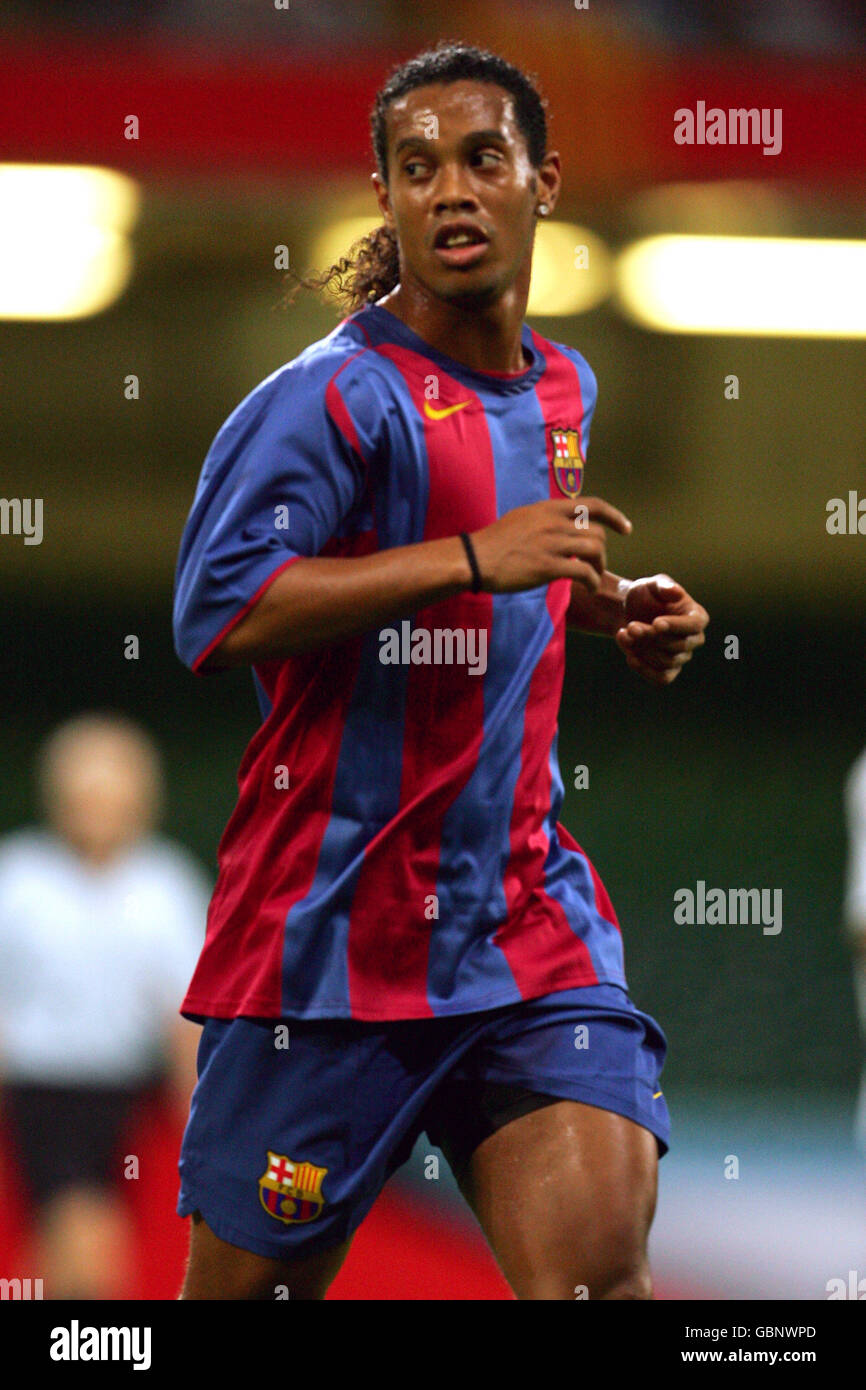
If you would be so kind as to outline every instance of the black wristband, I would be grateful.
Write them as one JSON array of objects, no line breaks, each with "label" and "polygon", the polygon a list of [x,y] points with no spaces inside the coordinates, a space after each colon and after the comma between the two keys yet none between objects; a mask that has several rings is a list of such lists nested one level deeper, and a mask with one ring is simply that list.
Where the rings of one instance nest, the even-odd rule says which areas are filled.
[{"label": "black wristband", "polygon": [[468,534],[464,533],[460,533],[460,538],[463,543],[473,576],[471,591],[477,594],[482,588],[482,578],[480,570],[474,550]]}]

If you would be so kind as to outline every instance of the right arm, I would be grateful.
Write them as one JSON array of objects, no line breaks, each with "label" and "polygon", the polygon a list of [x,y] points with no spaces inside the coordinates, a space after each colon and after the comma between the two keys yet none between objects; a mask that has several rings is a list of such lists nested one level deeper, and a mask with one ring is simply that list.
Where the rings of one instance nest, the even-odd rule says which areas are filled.
[{"label": "right arm", "polygon": [[[471,587],[472,573],[462,541],[456,536],[388,549],[363,557],[321,557],[297,559],[276,577],[249,612],[227,633],[205,664],[206,669],[218,669],[283,657],[324,647],[461,593]],[[604,526],[627,535],[632,526],[620,511],[598,498],[583,499],[591,523],[577,531],[574,524],[574,503],[566,498],[546,500],[518,508],[471,536],[486,593],[525,591],[565,576],[596,592],[606,566]]]}]

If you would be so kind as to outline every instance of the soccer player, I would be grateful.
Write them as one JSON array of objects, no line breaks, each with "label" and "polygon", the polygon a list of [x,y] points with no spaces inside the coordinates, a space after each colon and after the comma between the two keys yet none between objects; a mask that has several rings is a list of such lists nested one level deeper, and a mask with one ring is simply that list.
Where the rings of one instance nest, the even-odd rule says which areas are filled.
[{"label": "soccer player", "polygon": [[555,748],[567,624],[613,637],[631,666],[657,685],[669,684],[703,639],[707,612],[666,575],[627,582],[606,570],[605,528],[626,536],[632,525],[613,505],[581,492],[596,379],[576,349],[544,339],[524,323],[536,220],[553,213],[560,187],[560,160],[547,146],[544,106],[532,81],[500,57],[463,45],[441,45],[398,68],[376,98],[372,121],[381,226],[325,277],[343,285],[351,311],[333,331],[257,387],[225,422],[208,454],[181,546],[175,593],[175,645],[194,672],[250,664],[264,717],[239,767],[239,800],[222,839],[207,938],[183,1011],[204,1023],[196,1088],[181,1158],[180,1214],[193,1214],[186,1298],[322,1298],[384,1182],[408,1157],[421,1131],[442,1148],[516,1296],[533,1299],[651,1297],[646,1245],[670,1123],[658,1079],[667,1045],[660,1027],[629,999],[618,920],[598,873],[557,817],[564,797]]},{"label": "soccer player", "polygon": [[133,1266],[132,1230],[122,1193],[124,1165],[118,1146],[146,1091],[165,1078],[176,1115],[188,1113],[200,1029],[177,1017],[177,1006],[202,945],[211,884],[188,852],[154,832],[162,798],[162,767],[158,749],[147,731],[123,715],[95,712],[76,715],[52,731],[39,753],[38,779],[46,824],[22,827],[0,839],[0,1103],[3,1121],[34,1220],[35,1260],[49,1299],[104,1299],[124,1297]]}]

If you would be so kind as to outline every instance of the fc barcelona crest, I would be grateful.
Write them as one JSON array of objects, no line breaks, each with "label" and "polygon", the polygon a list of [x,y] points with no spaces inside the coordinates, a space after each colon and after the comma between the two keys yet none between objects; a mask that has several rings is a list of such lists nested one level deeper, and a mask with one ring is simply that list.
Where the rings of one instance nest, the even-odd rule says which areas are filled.
[{"label": "fc barcelona crest", "polygon": [[265,1210],[277,1219],[287,1224],[305,1223],[314,1220],[322,1210],[324,1199],[321,1193],[322,1184],[328,1170],[306,1162],[295,1162],[286,1156],[268,1150],[268,1165],[265,1173],[258,1180],[260,1199]]},{"label": "fc barcelona crest", "polygon": [[575,498],[580,494],[583,480],[584,463],[580,453],[579,440],[579,433],[576,429],[566,428],[552,428],[550,432],[554,448],[554,470],[557,483],[562,493],[571,498]]}]

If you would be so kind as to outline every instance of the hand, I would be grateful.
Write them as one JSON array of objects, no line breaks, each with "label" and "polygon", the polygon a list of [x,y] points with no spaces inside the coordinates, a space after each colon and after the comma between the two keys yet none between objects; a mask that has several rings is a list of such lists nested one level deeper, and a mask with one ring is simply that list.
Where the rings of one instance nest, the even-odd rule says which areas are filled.
[{"label": "hand", "polygon": [[671,683],[697,647],[705,643],[704,631],[709,621],[709,614],[682,587],[664,573],[631,582],[625,601],[625,623],[615,632],[615,641],[625,655],[628,665],[653,684],[666,685]]},{"label": "hand", "polygon": [[[563,498],[544,500],[514,509],[489,525],[471,534],[484,590],[493,593],[523,591],[567,576],[593,594],[600,588],[606,567],[606,528],[622,535],[629,535],[633,525],[623,513],[601,498],[581,497],[578,501]],[[576,505],[581,508],[580,526],[576,518]]]}]

